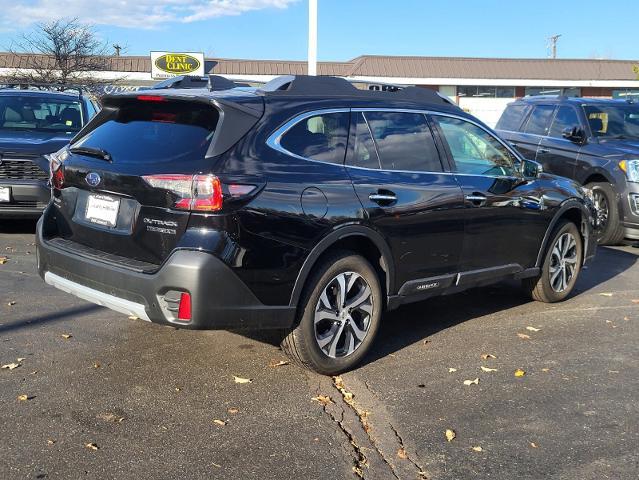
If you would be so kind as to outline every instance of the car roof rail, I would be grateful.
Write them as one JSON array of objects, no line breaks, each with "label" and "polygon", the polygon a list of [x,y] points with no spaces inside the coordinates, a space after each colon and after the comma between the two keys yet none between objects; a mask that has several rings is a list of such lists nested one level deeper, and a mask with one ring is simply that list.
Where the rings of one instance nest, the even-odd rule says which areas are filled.
[{"label": "car roof rail", "polygon": [[201,88],[206,88],[210,91],[216,91],[227,90],[239,87],[248,86],[248,84],[235,82],[222,76],[216,75],[195,76],[193,75],[181,75],[167,79],[152,86],[150,89],[178,89]]},{"label": "car roof rail", "polygon": [[73,91],[77,92],[78,96],[83,95],[83,87],[78,85],[71,85],[52,83],[47,83],[24,81],[11,81],[7,82],[0,82],[0,89],[18,89],[42,91],[51,91],[63,93],[66,92]]},{"label": "car roof rail", "polygon": [[267,95],[281,95],[346,96],[361,96],[373,98],[383,96],[394,99],[414,101],[435,104],[441,104],[456,105],[450,99],[436,91],[429,88],[392,84],[383,84],[392,88],[382,91],[358,89],[354,84],[369,83],[361,80],[351,80],[339,77],[326,76],[284,75],[274,78],[257,90]]}]

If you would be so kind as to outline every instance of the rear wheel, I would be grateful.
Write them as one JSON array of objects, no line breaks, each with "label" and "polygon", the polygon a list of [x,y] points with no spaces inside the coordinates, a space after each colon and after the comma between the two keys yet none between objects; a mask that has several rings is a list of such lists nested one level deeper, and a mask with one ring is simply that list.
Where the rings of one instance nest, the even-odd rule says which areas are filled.
[{"label": "rear wheel", "polygon": [[334,375],[350,369],[360,362],[372,344],[380,323],[382,308],[382,292],[377,274],[367,260],[360,256],[347,252],[339,252],[326,258],[315,270],[308,282],[300,304],[297,325],[286,335],[281,344],[282,348],[296,363],[322,374]]},{"label": "rear wheel", "polygon": [[547,248],[540,276],[523,280],[523,286],[534,300],[549,303],[553,303],[563,300],[571,293],[577,280],[582,262],[583,252],[582,239],[576,226],[573,222],[564,221],[555,227]]},{"label": "rear wheel", "polygon": [[617,245],[624,239],[624,230],[620,220],[618,205],[616,198],[616,194],[611,184],[606,182],[595,182],[585,186],[592,191],[597,217],[598,226],[595,233],[598,243],[602,245]]}]

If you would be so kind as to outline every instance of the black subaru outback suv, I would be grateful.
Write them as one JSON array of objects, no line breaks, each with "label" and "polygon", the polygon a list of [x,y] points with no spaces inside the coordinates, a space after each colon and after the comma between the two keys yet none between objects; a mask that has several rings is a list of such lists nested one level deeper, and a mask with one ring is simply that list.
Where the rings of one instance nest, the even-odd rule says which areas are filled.
[{"label": "black subaru outback suv", "polygon": [[79,131],[89,118],[95,114],[98,107],[78,90],[54,91],[63,87],[38,85],[31,89],[26,85],[0,85],[0,217],[38,217],[50,200],[50,189],[47,184],[49,177],[49,162],[46,156],[59,150]]},{"label": "black subaru outback suv", "polygon": [[384,309],[509,278],[521,279],[533,298],[547,302],[561,301],[571,292],[584,261],[594,255],[589,200],[574,182],[542,173],[535,162],[525,161],[487,127],[428,89],[408,88],[394,93],[360,91],[341,78],[279,77],[260,89],[171,89],[105,97],[102,111],[53,159],[53,199],[37,226],[38,271],[48,284],[114,310],[162,324],[199,329],[284,329],[282,348],[301,365],[329,375],[354,367],[371,347]]},{"label": "black subaru outback suv", "polygon": [[549,96],[523,98],[507,106],[496,127],[500,135],[517,148],[524,157],[535,160],[543,166],[544,171],[573,179],[591,191],[597,211],[598,228],[595,233],[599,243],[612,245],[620,243],[624,239],[639,240],[639,105],[619,100],[611,100]]}]

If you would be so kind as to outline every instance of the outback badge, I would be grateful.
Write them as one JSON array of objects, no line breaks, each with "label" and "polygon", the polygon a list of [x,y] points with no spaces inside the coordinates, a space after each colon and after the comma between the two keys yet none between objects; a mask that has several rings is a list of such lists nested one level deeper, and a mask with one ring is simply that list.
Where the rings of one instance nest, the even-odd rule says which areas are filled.
[{"label": "outback badge", "polygon": [[99,174],[95,172],[89,172],[85,177],[85,179],[86,183],[92,187],[95,187],[99,185],[101,181],[101,178]]}]

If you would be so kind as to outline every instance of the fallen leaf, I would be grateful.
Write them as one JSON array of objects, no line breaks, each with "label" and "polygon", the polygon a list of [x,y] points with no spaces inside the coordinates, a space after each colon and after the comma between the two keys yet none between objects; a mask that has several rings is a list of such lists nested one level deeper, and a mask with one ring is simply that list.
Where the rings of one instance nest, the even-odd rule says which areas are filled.
[{"label": "fallen leaf", "polygon": [[93,363],[93,368],[97,368],[96,369],[101,367],[100,363],[96,362]]},{"label": "fallen leaf", "polygon": [[16,304],[16,301],[12,301],[14,300],[10,301],[7,304],[7,306],[12,306]]},{"label": "fallen leaf", "polygon": [[485,360],[490,359],[495,359],[498,358],[494,355],[490,354],[482,354],[480,357]]},{"label": "fallen leaf", "polygon": [[55,440],[49,439],[48,441],[47,439],[47,444],[50,446],[55,444],[56,443]]},{"label": "fallen leaf", "polygon": [[94,443],[87,443],[86,445],[85,443],[85,448],[89,449],[90,450],[96,451],[100,448]]},{"label": "fallen leaf", "polygon": [[217,468],[221,468],[221,465],[220,465],[216,463],[212,463],[212,467],[213,466]]},{"label": "fallen leaf", "polygon": [[218,419],[214,419],[213,422],[214,423],[220,426],[225,426],[226,424],[226,422],[222,420]]},{"label": "fallen leaf", "polygon": [[548,372],[551,370],[548,368],[542,368],[542,370],[541,368],[542,372]]},{"label": "fallen leaf", "polygon": [[239,408],[233,407],[232,407],[227,410],[227,411],[229,414],[234,415],[240,412]]},{"label": "fallen leaf", "polygon": [[312,398],[311,400],[316,401],[326,406],[327,405],[333,403],[330,397],[328,396],[323,395],[319,395],[317,396]]},{"label": "fallen leaf", "polygon": [[473,446],[472,449],[473,451],[478,452],[482,452],[483,450],[484,449],[480,446]]},{"label": "fallen leaf", "polygon": [[69,339],[73,337],[71,334],[62,334],[61,337],[65,339]]},{"label": "fallen leaf", "polygon": [[613,293],[606,292],[604,293],[599,293],[599,295],[608,297],[612,297],[613,295]]},{"label": "fallen leaf", "polygon": [[22,394],[17,397],[18,401],[27,401],[29,399],[28,395],[24,394]]},{"label": "fallen leaf", "polygon": [[452,368],[452,367],[448,369],[449,373],[453,373],[457,371],[457,368]]},{"label": "fallen leaf", "polygon": [[235,383],[244,384],[248,383],[252,383],[253,380],[248,378],[244,378],[236,376],[233,376],[234,378]]},{"label": "fallen leaf", "polygon": [[429,340],[423,340],[423,344],[426,345],[432,342]]},{"label": "fallen leaf", "polygon": [[525,371],[521,369],[517,369],[514,373],[515,377],[523,377],[526,373]]},{"label": "fallen leaf", "polygon": [[533,448],[538,448],[538,445],[536,443],[532,442],[530,442],[530,446]]},{"label": "fallen leaf", "polygon": [[107,422],[121,423],[125,418],[122,416],[120,416],[110,412],[105,412],[97,415],[97,418]]},{"label": "fallen leaf", "polygon": [[182,391],[181,390],[181,388],[179,387],[175,387],[175,391],[178,392]]},{"label": "fallen leaf", "polygon": [[134,315],[132,315],[127,318],[130,320],[137,320],[140,318]]},{"label": "fallen leaf", "polygon": [[625,321],[629,321],[630,320],[629,317],[624,317],[623,320]]},{"label": "fallen leaf", "polygon": [[397,456],[401,459],[407,459],[408,457],[408,456],[404,448],[399,448],[397,452]]},{"label": "fallen leaf", "polygon": [[530,339],[530,336],[526,334],[520,333],[518,333],[517,336],[522,339]]},{"label": "fallen leaf", "polygon": [[494,368],[484,367],[486,366],[481,366],[481,370],[485,372],[494,372],[498,370]]},{"label": "fallen leaf", "polygon": [[456,438],[456,433],[455,431],[451,429],[447,429],[445,432],[445,436],[448,442],[450,442],[454,439]]},{"label": "fallen leaf", "polygon": [[291,362],[285,360],[275,361],[276,360],[269,362],[269,367],[273,368],[287,365]]},{"label": "fallen leaf", "polygon": [[27,358],[23,357],[20,357],[16,359],[17,362],[21,362],[25,360]]},{"label": "fallen leaf", "polygon": [[2,369],[7,369],[12,370],[21,366],[21,364],[19,363],[10,363],[1,366]]},{"label": "fallen leaf", "polygon": [[479,381],[479,378],[475,378],[474,380],[465,380],[463,383],[464,385],[469,386],[475,384],[473,385],[478,385]]},{"label": "fallen leaf", "polygon": [[634,299],[633,298],[632,303],[638,304],[636,303],[639,303],[639,299]]},{"label": "fallen leaf", "polygon": [[527,326],[526,328],[528,331],[535,332],[539,332],[540,330],[541,329],[537,328],[531,326]]},{"label": "fallen leaf", "polygon": [[6,263],[7,263],[8,259],[7,257],[0,257],[0,265],[2,265]]}]

